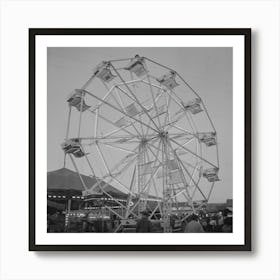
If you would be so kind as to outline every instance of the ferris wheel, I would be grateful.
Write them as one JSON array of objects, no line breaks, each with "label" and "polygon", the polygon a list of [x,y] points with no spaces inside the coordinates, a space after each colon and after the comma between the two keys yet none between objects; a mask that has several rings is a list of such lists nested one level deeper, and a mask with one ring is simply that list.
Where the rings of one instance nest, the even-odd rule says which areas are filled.
[{"label": "ferris wheel", "polygon": [[[73,91],[67,99],[69,110],[65,141],[62,145],[65,155],[69,156],[76,170],[80,174],[81,169],[86,169],[96,180],[96,184],[89,188],[85,184],[80,176],[82,184],[85,190],[83,195],[91,195],[97,186],[125,210],[124,219],[130,215],[137,217],[142,210],[147,208],[147,204],[151,200],[157,203],[151,214],[159,211],[162,219],[165,223],[164,229],[168,232],[168,220],[174,208],[183,203],[193,212],[200,206],[208,202],[211,196],[215,184],[218,180],[219,165],[217,133],[203,101],[199,95],[179,73],[172,69],[148,58],[137,55],[131,58],[103,61],[94,69],[94,73],[82,87]],[[126,203],[118,201],[105,190],[108,184],[128,194]]]}]

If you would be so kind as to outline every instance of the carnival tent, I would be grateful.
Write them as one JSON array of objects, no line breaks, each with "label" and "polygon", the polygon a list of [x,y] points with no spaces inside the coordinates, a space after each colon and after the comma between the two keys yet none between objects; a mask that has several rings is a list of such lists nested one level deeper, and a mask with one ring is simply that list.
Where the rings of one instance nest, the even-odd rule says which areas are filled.
[{"label": "carnival tent", "polygon": [[[70,191],[68,192],[75,191],[82,192],[84,189],[80,178],[78,173],[66,168],[62,168],[57,170],[51,171],[47,173],[47,186],[48,192],[59,191]],[[105,183],[106,182],[101,182],[102,186],[103,186],[105,191],[111,194],[124,196],[126,194],[117,189],[110,185]],[[88,176],[81,174],[82,179],[88,189],[97,183],[96,178]],[[95,190],[97,194],[102,192],[97,184],[94,190]]]}]

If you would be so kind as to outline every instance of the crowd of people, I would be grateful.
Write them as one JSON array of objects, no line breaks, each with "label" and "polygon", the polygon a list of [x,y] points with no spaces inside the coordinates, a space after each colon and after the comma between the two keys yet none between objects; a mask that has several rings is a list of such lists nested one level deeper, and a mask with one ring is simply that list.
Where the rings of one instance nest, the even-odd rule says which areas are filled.
[{"label": "crowd of people", "polygon": [[184,228],[184,232],[198,232],[196,233],[203,232],[232,232],[232,215],[230,214],[224,214],[221,212],[220,212],[212,214],[208,214],[204,216],[200,216],[195,214],[192,214],[187,218],[185,227]]},{"label": "crowd of people", "polygon": [[[149,219],[150,213],[146,210],[141,212],[141,218],[135,221],[132,217],[120,227],[121,221],[118,217],[114,215],[105,219],[89,219],[89,214],[84,216],[83,218],[77,218],[70,220],[67,224],[65,221],[65,215],[61,212],[57,212],[51,215],[48,215],[48,232],[140,232],[163,232],[163,226],[160,219]],[[202,211],[195,214],[194,213],[172,214],[170,217],[170,225],[171,232],[199,233],[224,232],[232,232],[232,212],[226,209],[215,213],[206,213]]]},{"label": "crowd of people", "polygon": [[[232,211],[225,210],[217,213],[213,213],[209,214],[207,213],[201,212],[197,214],[191,213],[192,214],[175,215],[171,215],[170,219],[170,223],[171,231],[174,232],[197,233],[212,232],[232,232]],[[149,213],[143,210],[141,218],[137,223],[136,228],[136,232],[153,232],[153,226],[152,222],[148,219]]]}]

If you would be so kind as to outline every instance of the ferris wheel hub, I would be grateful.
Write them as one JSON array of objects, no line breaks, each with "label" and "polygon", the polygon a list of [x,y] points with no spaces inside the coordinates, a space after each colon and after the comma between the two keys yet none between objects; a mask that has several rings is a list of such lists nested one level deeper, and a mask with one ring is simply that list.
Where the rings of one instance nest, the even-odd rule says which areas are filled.
[{"label": "ferris wheel hub", "polygon": [[142,138],[140,142],[141,145],[144,146],[147,144],[148,140],[147,138]]},{"label": "ferris wheel hub", "polygon": [[161,139],[169,137],[168,136],[168,131],[160,131],[159,134],[159,136]]}]

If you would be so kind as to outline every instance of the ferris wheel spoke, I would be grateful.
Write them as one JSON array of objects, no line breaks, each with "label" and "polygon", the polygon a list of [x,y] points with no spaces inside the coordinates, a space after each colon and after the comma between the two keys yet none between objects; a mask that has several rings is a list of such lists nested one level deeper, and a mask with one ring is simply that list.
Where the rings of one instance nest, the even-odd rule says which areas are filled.
[{"label": "ferris wheel spoke", "polygon": [[[132,124],[132,122],[128,124],[119,128],[108,133],[103,136],[105,137],[110,136],[119,132],[122,131],[122,130],[127,128],[131,126]],[[136,121],[133,121],[134,124]]]},{"label": "ferris wheel spoke", "polygon": [[[193,137],[189,139],[185,142],[180,144],[184,147],[186,145],[191,144],[189,143],[193,142],[193,140],[197,138]],[[182,148],[180,147],[175,150],[178,151],[182,150]],[[183,153],[186,153],[184,150]],[[175,138],[174,136],[173,140]],[[178,140],[177,137],[176,139]]]},{"label": "ferris wheel spoke", "polygon": [[[138,115],[142,113],[143,114],[145,113],[143,109],[143,108],[147,110],[140,102],[140,101],[137,100],[139,99],[135,99],[134,96],[132,96],[126,91],[119,86],[116,86],[116,90],[117,89],[121,92],[132,101],[135,103],[136,103],[141,107],[142,111],[143,112],[139,112]],[[139,105],[140,104],[142,105]]]},{"label": "ferris wheel spoke", "polygon": [[[186,137],[186,132],[181,132],[181,131],[176,133],[174,132],[168,132],[168,135],[173,137],[177,139],[179,138]],[[192,138],[188,138],[190,139],[193,139],[195,137],[192,133],[191,135],[189,134],[187,135]]]},{"label": "ferris wheel spoke", "polygon": [[[144,128],[142,124],[141,123],[140,127],[142,135],[142,138],[145,134],[144,133]],[[143,122],[141,114],[139,116],[140,121]]]},{"label": "ferris wheel spoke", "polygon": [[150,150],[150,151],[157,159],[163,166],[164,164],[164,162],[162,162],[162,158],[161,160],[158,154],[156,156],[155,154],[152,150],[151,147],[153,147],[157,152],[161,152],[162,154],[162,149],[159,147],[154,146],[154,145],[149,143],[148,149]]},{"label": "ferris wheel spoke", "polygon": [[[123,158],[112,168],[111,173],[115,172],[116,170],[122,166],[122,164],[126,164],[125,167],[121,169],[118,173],[118,174],[124,171],[126,168],[127,167],[133,163],[137,158],[138,160],[139,154],[137,154],[138,148],[139,148],[138,146],[132,151],[136,153],[136,155],[132,156],[131,155],[127,156],[126,156]],[[131,159],[126,163],[126,162],[131,156]],[[157,139],[153,140],[150,142],[155,142],[156,140]],[[107,177],[105,176],[104,176],[103,179]],[[108,178],[108,175],[107,176]]]},{"label": "ferris wheel spoke", "polygon": [[[123,100],[122,100],[121,96],[118,91],[122,92],[121,91],[119,86],[116,86],[116,93],[122,105],[123,110],[126,111]],[[140,129],[142,134],[142,138],[144,134],[143,129],[141,113],[140,111],[138,115],[139,117],[139,119],[141,123],[140,125]],[[136,122],[131,120],[130,119],[130,124],[134,126],[135,130],[137,130],[134,124],[136,124]],[[132,85],[134,89],[135,93],[136,91],[136,87],[134,82]],[[130,71],[130,75],[132,81],[133,79],[133,75]],[[143,80],[137,80],[140,82]],[[123,83],[122,84],[123,86]],[[140,133],[139,134],[140,136]]]},{"label": "ferris wheel spoke", "polygon": [[[115,92],[119,100],[119,102],[117,100],[117,102],[121,108],[124,113],[125,111],[125,107],[123,103],[123,101],[117,90],[119,90],[118,86],[117,88],[116,86]],[[129,121],[131,125],[139,136],[141,136],[141,134],[137,129],[134,124],[136,122],[129,120],[131,121]],[[141,127],[142,129],[142,125],[141,123]],[[120,102],[120,104],[118,103]],[[141,119],[140,120],[141,122]]]},{"label": "ferris wheel spoke", "polygon": [[198,131],[197,127],[193,119],[193,117],[192,117],[190,112],[186,111],[183,113],[185,113],[190,122],[194,128],[194,129],[197,133]]},{"label": "ferris wheel spoke", "polygon": [[162,125],[162,129],[166,129],[166,127],[171,126],[173,125],[171,124],[174,124],[178,122],[179,120],[177,120],[179,119],[172,121],[168,123],[163,126]]},{"label": "ferris wheel spoke", "polygon": [[115,176],[121,175],[124,171],[126,171],[127,168],[132,165],[135,160],[136,162],[137,157],[132,157],[132,158],[129,162],[125,163],[125,164],[119,171],[118,169],[122,166],[120,165],[124,164],[123,162],[114,166],[114,167],[111,171],[110,174],[107,174],[104,176],[103,175],[103,179],[105,179],[109,177],[110,179],[111,174],[115,174]]},{"label": "ferris wheel spoke", "polygon": [[[159,90],[155,99],[155,102],[158,102],[159,98],[162,96],[163,92],[161,88],[159,86]],[[147,134],[150,129],[152,129],[150,125],[151,125],[151,119],[149,119],[148,124],[147,126],[146,124],[146,133],[144,134]],[[146,113],[142,111],[142,112],[140,111],[138,115],[140,119],[143,128],[143,126],[142,115]],[[149,112],[154,109],[154,105],[152,103],[152,105],[147,108],[147,109]],[[122,89],[118,87],[116,88],[127,95],[129,94]],[[149,99],[147,99],[143,101],[143,104],[146,103],[150,104],[151,103],[147,103],[151,100]],[[134,102],[136,102],[136,100],[129,96],[130,99]],[[138,121],[136,120],[134,120],[134,121],[130,123],[134,123],[133,124]],[[126,127],[130,125],[127,125],[123,127]]]},{"label": "ferris wheel spoke", "polygon": [[186,136],[186,133],[179,133],[173,137],[173,139],[177,139],[177,141],[181,141],[185,140],[186,141],[182,143],[182,146],[184,146],[188,144],[194,140],[197,139],[194,135],[188,135],[189,137]]},{"label": "ferris wheel spoke", "polygon": [[176,94],[171,88],[170,90],[171,93],[170,94],[167,90],[167,93],[169,96],[181,109],[180,111],[175,113],[171,118],[172,119],[174,117],[181,111],[181,117],[184,116],[187,118],[188,122],[190,125],[193,132],[197,132],[197,130],[194,123],[193,122],[191,117],[189,113],[187,112],[186,111],[183,105],[183,102]]},{"label": "ferris wheel spoke", "polygon": [[[99,177],[99,181],[101,181],[107,184],[108,186],[112,181],[112,177],[111,179],[110,174],[114,173],[123,163],[127,160],[127,156],[126,156],[117,164],[115,166],[111,171],[110,173],[105,175],[100,178]],[[138,158],[136,157],[132,157],[132,159],[123,166],[122,169],[117,172],[117,174],[121,174],[124,170],[126,170],[128,166],[129,166]],[[97,186],[100,184],[97,182],[89,189],[92,190]],[[106,182],[102,181],[108,179],[109,176],[110,180]]]},{"label": "ferris wheel spoke", "polygon": [[102,144],[118,150],[119,150],[133,154],[137,154],[137,153],[132,151],[125,148],[112,145],[112,143],[108,144],[110,143],[100,143]]},{"label": "ferris wheel spoke", "polygon": [[177,142],[173,139],[170,139],[170,141],[171,141],[180,147],[184,150],[198,158],[207,163],[215,168],[217,168],[217,166],[216,166],[212,163],[207,160],[199,155],[198,155],[189,149],[183,146]]},{"label": "ferris wheel spoke", "polygon": [[[156,108],[154,107],[157,102],[158,102],[160,98],[163,94],[163,91],[161,87],[160,88],[159,86],[157,95],[155,99],[155,104],[154,102],[150,108],[149,106],[149,111],[153,110]],[[145,135],[147,135],[149,132],[149,128],[147,127]],[[148,125],[150,125],[151,121],[151,119],[149,119]],[[157,112],[156,115],[158,115]]]},{"label": "ferris wheel spoke", "polygon": [[[171,115],[169,122],[165,124],[164,125],[162,128],[166,128],[170,126],[173,126],[181,120],[182,120],[184,116],[183,114],[175,119],[173,120],[172,120],[176,115],[175,113],[172,117]],[[191,132],[187,132],[189,133],[193,134]]]},{"label": "ferris wheel spoke", "polygon": [[[138,144],[139,142],[139,138],[135,137],[131,137],[123,136],[121,137],[111,138],[107,139],[103,137],[88,137],[76,138],[74,139],[78,139],[83,142],[90,141],[89,143],[84,143],[84,145],[86,145],[90,146],[94,145],[98,142],[100,144],[110,145],[119,144]],[[117,145],[116,147],[118,147]]]},{"label": "ferris wheel spoke", "polygon": [[146,60],[163,68],[166,69],[171,72],[176,73],[176,74],[183,82],[200,100],[200,97],[196,91],[194,91],[194,89],[190,87],[190,86],[182,77],[178,72],[173,69],[162,64],[157,62],[156,61],[146,57],[144,57],[145,59]]},{"label": "ferris wheel spoke", "polygon": [[165,99],[165,101],[167,109],[167,114],[165,115],[165,119],[163,123],[163,127],[166,127],[167,125],[167,121],[170,122],[171,118],[170,119],[169,109],[171,98],[169,95],[168,100],[167,99],[166,95],[164,95]]},{"label": "ferris wheel spoke", "polygon": [[192,130],[193,130],[193,132],[197,133],[197,131],[198,133],[197,128],[193,121],[191,116],[190,116],[189,112],[184,111],[183,113],[186,117],[188,120]]},{"label": "ferris wheel spoke", "polygon": [[181,108],[183,112],[185,111],[183,100],[173,91],[175,90],[170,89],[170,92],[167,92],[176,104]]},{"label": "ferris wheel spoke", "polygon": [[124,112],[120,110],[115,106],[106,101],[102,101],[103,100],[102,99],[87,91],[86,91],[87,93],[98,100],[101,100],[99,101],[105,102],[103,103],[109,106],[115,110],[125,115],[130,118],[134,119],[135,121],[140,123],[154,131],[157,132],[157,130],[150,126],[149,126],[145,123],[140,121],[136,118],[132,116],[131,116],[125,112]]},{"label": "ferris wheel spoke", "polygon": [[125,128],[123,127],[119,128],[115,123],[103,116],[99,113],[99,109],[97,112],[92,111],[88,111],[91,112],[91,113],[96,115],[95,128],[95,136],[97,136],[98,122],[98,120],[99,118],[116,127],[118,127],[119,131],[124,131],[133,136],[135,137],[137,136]]},{"label": "ferris wheel spoke", "polygon": [[[145,137],[149,132],[150,132],[150,131],[149,127],[146,127]],[[148,121],[148,126],[150,126],[151,122],[151,120]]]},{"label": "ferris wheel spoke", "polygon": [[158,120],[158,124],[160,128],[161,126],[161,124],[159,116],[159,111],[155,101],[154,93],[152,87],[151,81],[149,75],[150,74],[146,74],[146,75],[148,82],[150,90],[150,92],[152,97],[153,105],[155,109],[157,118]]},{"label": "ferris wheel spoke", "polygon": [[191,135],[195,137],[196,137],[198,136],[194,133],[190,132],[189,131],[182,128],[176,125],[171,124],[169,125],[176,129],[185,133],[189,135]]},{"label": "ferris wheel spoke", "polygon": [[117,133],[130,126],[130,125],[130,124],[123,127],[117,129],[107,133],[104,135],[102,136],[104,137],[108,137]]},{"label": "ferris wheel spoke", "polygon": [[[124,157],[117,163],[116,163],[112,169],[108,174],[103,177],[104,178],[108,177],[111,173],[115,173],[116,170],[118,175],[119,174],[125,170],[124,168],[125,167],[121,168],[123,164],[125,164],[124,166],[127,167],[131,165],[137,158],[138,154],[137,153],[134,155],[131,154]],[[138,148],[137,146],[133,151],[136,152]],[[122,169],[118,171],[117,170],[120,168]]]},{"label": "ferris wheel spoke", "polygon": [[[91,145],[96,144],[96,142],[103,144],[103,143],[108,144],[114,144],[120,143],[118,144],[124,143],[129,144],[134,143],[138,143],[139,141],[140,140],[136,137],[124,135],[119,135],[121,136],[109,137],[103,137],[105,136],[96,137],[92,136],[88,137],[84,137],[76,138],[77,139],[81,142],[85,142],[84,145]],[[90,143],[86,143],[86,141],[90,141]]]},{"label": "ferris wheel spoke", "polygon": [[[207,200],[206,196],[204,194],[198,185],[198,182],[195,181],[193,177],[193,174],[190,174],[190,173],[187,169],[183,163],[182,161],[181,163],[188,176],[190,180],[190,182],[192,181],[195,187],[195,189],[197,189],[205,200]],[[193,198],[193,195],[191,195],[191,198]],[[190,183],[189,184],[190,186]]]},{"label": "ferris wheel spoke", "polygon": [[[117,75],[121,80],[124,84],[127,89],[134,98],[136,102],[141,108],[145,114],[146,114],[148,118],[150,118],[156,129],[157,130],[159,130],[158,126],[156,124],[148,113],[145,107],[140,103],[138,99],[129,87],[122,77],[119,73],[115,68],[112,64],[112,66],[113,70],[115,71]],[[125,93],[128,97],[129,97],[129,95]]]},{"label": "ferris wheel spoke", "polygon": [[124,83],[125,82],[120,82],[115,84],[115,87],[122,86],[126,83],[128,85],[133,84],[131,85],[135,85],[135,84],[143,82],[143,78],[139,79],[137,79],[129,81],[127,81]]},{"label": "ferris wheel spoke", "polygon": [[[133,123],[137,122],[135,120],[129,124],[126,125],[122,127],[112,131],[113,132],[106,133],[108,134],[103,135],[103,137],[107,137],[117,133],[121,131],[126,128],[130,127],[132,123]],[[157,134],[154,133],[154,134],[147,135],[146,133],[145,138],[149,137],[153,137],[157,135]],[[147,129],[148,130],[149,130],[148,126]],[[149,126],[149,123],[148,124]]]},{"label": "ferris wheel spoke", "polygon": [[[97,105],[93,106],[91,106],[92,108],[93,113],[94,111],[99,109],[104,103],[105,102],[109,99],[112,94],[113,91],[115,87],[113,85],[101,99],[101,97],[97,97],[100,99],[98,99],[99,103]],[[93,93],[88,91],[89,90],[83,89],[82,91],[86,93],[91,97],[95,98]],[[89,94],[90,93],[92,94]]]},{"label": "ferris wheel spoke", "polygon": [[[176,100],[175,97],[175,95],[177,99],[178,98],[175,93],[175,92],[171,90],[169,91],[173,94],[171,94],[167,91],[166,91],[170,98],[182,109],[183,113],[182,115],[184,115],[188,120],[189,125],[190,123],[191,128],[193,131],[194,134],[195,132],[195,131],[189,119],[188,115],[186,115],[185,109],[182,103],[182,100],[181,103]],[[176,113],[175,114],[176,116]],[[182,116],[181,117],[182,119]]]},{"label": "ferris wheel spoke", "polygon": [[[195,187],[193,192],[192,195],[192,199],[193,199],[195,194],[197,190],[197,188]],[[200,175],[197,181],[197,185],[198,185],[201,178]],[[208,197],[207,200],[208,202]]]},{"label": "ferris wheel spoke", "polygon": [[194,170],[200,171],[199,167],[198,166],[198,165],[195,166],[191,164],[190,163],[185,161],[186,160],[181,159],[181,160],[184,164],[188,166]]},{"label": "ferris wheel spoke", "polygon": [[197,133],[197,128],[196,127],[192,122],[190,118],[190,114],[189,116],[188,112],[184,111],[183,113],[188,121],[189,124],[193,132],[193,133]]}]

